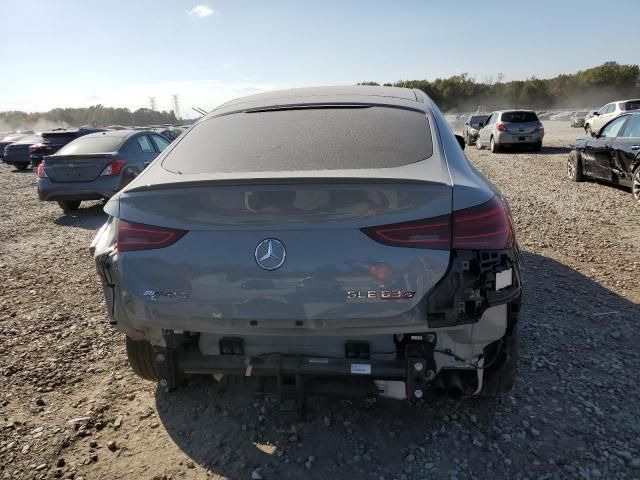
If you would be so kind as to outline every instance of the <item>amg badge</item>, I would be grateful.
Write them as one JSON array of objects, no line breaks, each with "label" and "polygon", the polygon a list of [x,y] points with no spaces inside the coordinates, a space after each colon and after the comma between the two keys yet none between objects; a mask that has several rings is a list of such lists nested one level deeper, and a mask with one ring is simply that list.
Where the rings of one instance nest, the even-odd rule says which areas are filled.
[{"label": "amg badge", "polygon": [[346,291],[347,299],[391,299],[389,300],[398,299],[410,299],[414,297],[416,292],[414,291],[386,290],[369,290],[365,291],[357,290],[355,291]]}]

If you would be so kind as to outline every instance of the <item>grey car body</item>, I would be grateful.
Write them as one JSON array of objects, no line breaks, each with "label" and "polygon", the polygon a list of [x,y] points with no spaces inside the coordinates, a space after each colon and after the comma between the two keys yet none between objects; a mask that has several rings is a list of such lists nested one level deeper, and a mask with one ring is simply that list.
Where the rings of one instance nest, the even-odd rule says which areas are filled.
[{"label": "grey car body", "polygon": [[537,150],[541,149],[544,136],[544,128],[534,111],[528,110],[503,110],[492,112],[484,125],[480,130],[475,144],[479,148],[489,147],[493,153],[506,146],[510,147],[517,146],[529,146]]},{"label": "grey car body", "polygon": [[39,135],[33,133],[32,135],[28,135],[6,146],[4,152],[4,160],[7,164],[12,165],[19,169],[26,169],[31,164],[30,151],[30,147],[41,142],[43,138]]},{"label": "grey car body", "polygon": [[[155,162],[104,206],[109,218],[91,244],[112,324],[126,335],[129,360],[136,373],[169,388],[177,386],[184,374],[207,374],[254,376],[292,380],[300,390],[318,377],[346,380],[350,387],[363,380],[397,398],[421,396],[429,391],[461,396],[510,388],[515,370],[515,327],[521,292],[517,247],[507,207],[499,193],[468,161],[441,113],[432,101],[420,90],[362,86],[297,89],[256,95],[229,102],[206,115],[162,153]],[[402,384],[400,394],[392,387]]]},{"label": "grey car body", "polygon": [[49,201],[58,201],[63,209],[70,210],[77,209],[81,201],[87,200],[108,199],[138,175],[170,143],[167,139],[151,131],[115,130],[85,135],[67,144],[55,154],[44,158],[38,169],[37,189],[40,200]]},{"label": "grey car body", "polygon": [[476,115],[472,115],[465,121],[462,132],[462,136],[465,141],[466,145],[474,145],[476,141],[481,123],[483,126],[489,116],[489,115],[481,114],[483,115],[478,114]]}]

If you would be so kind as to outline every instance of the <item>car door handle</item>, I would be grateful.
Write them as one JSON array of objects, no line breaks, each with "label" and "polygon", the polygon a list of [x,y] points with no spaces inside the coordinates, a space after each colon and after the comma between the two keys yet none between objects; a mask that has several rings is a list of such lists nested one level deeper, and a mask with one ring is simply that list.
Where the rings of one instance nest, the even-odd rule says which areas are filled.
[{"label": "car door handle", "polygon": [[640,145],[632,145],[631,148],[631,150],[640,150]]}]

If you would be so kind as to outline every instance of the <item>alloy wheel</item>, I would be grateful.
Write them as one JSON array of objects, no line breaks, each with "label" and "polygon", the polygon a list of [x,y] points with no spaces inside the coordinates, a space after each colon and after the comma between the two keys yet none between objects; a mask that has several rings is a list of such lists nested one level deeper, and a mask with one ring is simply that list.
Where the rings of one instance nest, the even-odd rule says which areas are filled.
[{"label": "alloy wheel", "polygon": [[633,175],[632,188],[632,193],[635,200],[640,201],[640,167],[637,167]]}]

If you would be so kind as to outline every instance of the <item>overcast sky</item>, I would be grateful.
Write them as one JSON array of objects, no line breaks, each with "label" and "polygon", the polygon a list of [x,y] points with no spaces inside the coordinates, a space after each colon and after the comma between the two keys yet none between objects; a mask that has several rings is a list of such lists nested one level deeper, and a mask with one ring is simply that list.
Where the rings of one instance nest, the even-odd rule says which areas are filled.
[{"label": "overcast sky", "polygon": [[611,60],[623,63],[638,63],[640,39],[640,0],[589,1],[558,0],[406,1],[255,1],[81,0],[0,0],[0,111],[18,109],[32,111],[68,106],[102,105],[135,108],[149,105],[148,97],[155,96],[158,109],[171,109],[171,94],[179,93],[182,114],[192,117],[191,105],[209,109],[229,99],[269,89],[316,85],[349,84],[370,80],[389,82],[402,79],[432,79],[468,72],[480,80],[503,73],[506,80],[527,78],[534,75],[542,78],[586,68]]}]

